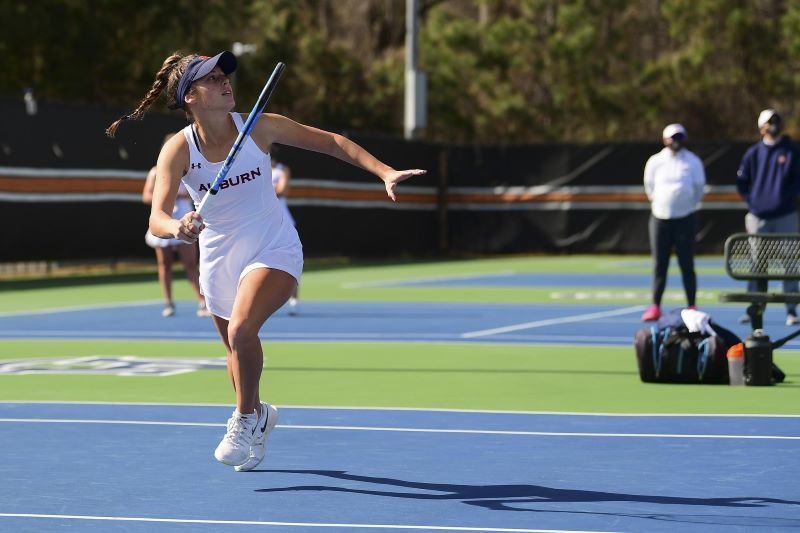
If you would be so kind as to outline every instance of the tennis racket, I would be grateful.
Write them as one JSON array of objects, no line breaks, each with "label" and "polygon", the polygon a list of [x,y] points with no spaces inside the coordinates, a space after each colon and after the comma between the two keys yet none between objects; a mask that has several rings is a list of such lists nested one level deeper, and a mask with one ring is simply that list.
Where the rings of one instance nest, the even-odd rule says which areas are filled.
[{"label": "tennis racket", "polygon": [[[239,153],[246,140],[250,135],[254,126],[263,113],[273,94],[280,78],[287,65],[282,62],[278,62],[269,78],[238,136],[217,175],[195,211],[202,217],[208,204],[213,200]],[[202,224],[198,220],[192,221],[197,228]]]}]

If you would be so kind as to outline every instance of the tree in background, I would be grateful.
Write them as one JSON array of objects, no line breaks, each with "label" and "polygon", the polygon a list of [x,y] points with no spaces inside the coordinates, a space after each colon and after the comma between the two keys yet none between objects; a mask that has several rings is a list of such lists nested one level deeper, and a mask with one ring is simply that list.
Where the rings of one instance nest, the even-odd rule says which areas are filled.
[{"label": "tree in background", "polygon": [[[789,0],[421,0],[420,66],[428,75],[428,139],[452,142],[498,142],[650,140],[668,122],[684,123],[696,139],[743,139],[755,136],[754,118],[759,110],[770,105],[781,109],[795,128],[800,121],[793,98],[800,84],[796,58],[800,56],[800,3]],[[279,59],[290,67],[270,108],[321,127],[398,135],[402,132],[405,4],[402,0],[183,0],[130,2],[122,0],[49,0],[0,3],[0,50],[5,60],[0,75],[0,94],[20,98],[24,87],[32,86],[39,99],[120,106],[136,99],[151,82],[162,60],[172,52],[229,50],[236,41],[258,45],[257,53],[241,57],[235,83],[240,109],[254,101],[267,75]]]}]

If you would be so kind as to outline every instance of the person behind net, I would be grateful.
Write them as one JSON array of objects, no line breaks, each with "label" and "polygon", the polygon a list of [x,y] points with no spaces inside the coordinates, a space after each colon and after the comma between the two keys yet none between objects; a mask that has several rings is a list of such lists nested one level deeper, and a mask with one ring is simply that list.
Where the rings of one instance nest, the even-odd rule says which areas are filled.
[{"label": "person behind net", "polygon": [[200,285],[227,355],[228,371],[235,393],[236,407],[228,421],[226,433],[213,453],[217,460],[240,471],[253,469],[264,458],[267,436],[277,421],[277,408],[260,400],[259,386],[263,364],[263,354],[259,331],[267,319],[288,300],[297,286],[303,266],[302,246],[295,227],[283,219],[277,197],[268,177],[271,145],[278,143],[323,153],[359,167],[381,178],[390,199],[395,201],[397,185],[410,177],[425,174],[425,169],[397,170],[380,161],[360,146],[340,135],[301,124],[279,114],[265,113],[256,124],[204,217],[192,211],[177,219],[171,214],[182,181],[196,205],[200,202],[233,146],[246,117],[233,111],[235,104],[229,76],[236,69],[237,61],[230,51],[211,56],[174,54],[165,59],[151,88],[132,113],[113,122],[105,132],[111,137],[124,120],[141,118],[159,96],[166,95],[172,108],[185,110],[189,123],[183,131],[165,144],[159,156],[149,227],[155,236],[200,243]]},{"label": "person behind net", "polygon": [[696,309],[697,280],[694,265],[694,249],[697,230],[696,212],[703,197],[706,180],[702,161],[685,147],[687,132],[681,124],[670,124],[662,132],[663,149],[649,158],[644,169],[644,185],[647,196],[651,203],[651,215],[649,221],[649,234],[652,257],[654,262],[652,285],[652,302],[641,317],[641,321],[657,321],[661,316],[661,303],[666,284],[670,258],[673,248],[677,256],[689,309]]},{"label": "person behind net", "polygon": [[[172,294],[173,266],[175,253],[179,256],[183,265],[190,285],[197,299],[197,317],[208,317],[211,313],[207,310],[205,300],[200,291],[199,282],[198,255],[197,246],[174,238],[163,238],[157,237],[148,229],[145,235],[145,241],[147,245],[154,249],[157,261],[159,282],[165,299],[165,305],[161,314],[165,317],[172,317],[175,313],[175,306]],[[178,191],[172,214],[173,218],[180,218],[194,209],[187,190],[181,185]],[[144,185],[142,195],[143,202],[148,205],[152,204],[153,192],[157,171],[154,165],[148,173]],[[164,137],[164,144],[176,134],[172,133]]]},{"label": "person behind net", "polygon": [[[288,207],[287,199],[289,192],[289,184],[291,177],[291,172],[289,167],[285,164],[277,161],[276,157],[277,151],[277,147],[273,145],[271,155],[271,178],[273,187],[281,205],[284,221],[288,221],[293,227],[297,225]],[[288,301],[290,315],[296,315],[298,311],[299,283]]]},{"label": "person behind net", "polygon": [[[798,218],[797,201],[800,190],[800,148],[786,135],[782,134],[784,123],[782,116],[774,109],[769,108],[762,111],[757,120],[761,140],[748,148],[741,161],[737,176],[737,190],[748,206],[748,212],[745,216],[746,233],[755,234],[782,233],[798,233],[800,223]],[[786,325],[790,326],[798,324],[797,303],[786,303]],[[766,292],[768,288],[768,280],[750,280],[748,284],[748,292]],[[784,280],[783,285],[784,292],[798,292],[798,280]],[[750,322],[749,314],[744,314],[739,319],[740,324]]]}]

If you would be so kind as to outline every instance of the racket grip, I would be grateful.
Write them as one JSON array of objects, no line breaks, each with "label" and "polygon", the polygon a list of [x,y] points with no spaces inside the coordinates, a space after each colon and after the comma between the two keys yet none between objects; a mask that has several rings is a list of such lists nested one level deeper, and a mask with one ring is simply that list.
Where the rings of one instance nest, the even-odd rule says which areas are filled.
[{"label": "racket grip", "polygon": [[[210,198],[216,193],[214,192],[212,193],[208,193],[201,199],[200,203],[196,207],[194,212],[202,218],[203,218],[203,214],[206,209],[205,207]],[[198,228],[203,224],[195,218],[192,222],[195,227]]]}]

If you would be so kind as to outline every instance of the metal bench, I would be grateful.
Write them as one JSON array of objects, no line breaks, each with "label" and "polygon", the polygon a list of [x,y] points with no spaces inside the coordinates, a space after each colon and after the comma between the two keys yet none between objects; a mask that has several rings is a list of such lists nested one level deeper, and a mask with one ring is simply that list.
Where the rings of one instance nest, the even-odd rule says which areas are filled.
[{"label": "metal bench", "polygon": [[763,329],[763,314],[767,303],[800,303],[800,292],[784,293],[768,292],[768,281],[800,280],[800,234],[755,234],[740,233],[729,236],[724,245],[726,271],[733,279],[745,281],[757,281],[759,285],[759,292],[727,293],[720,294],[719,299],[724,302],[748,302],[747,314],[750,318],[753,330]]}]

